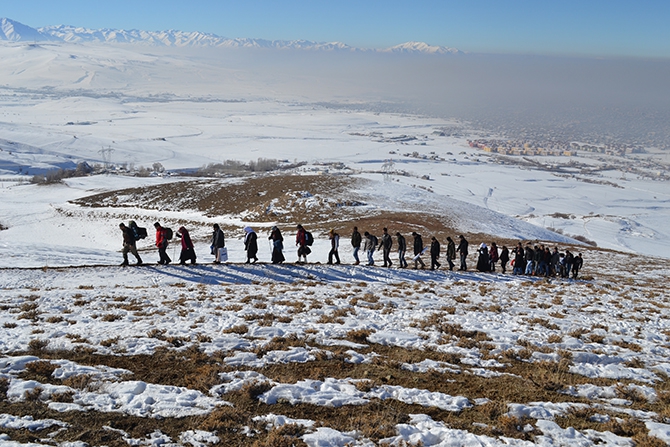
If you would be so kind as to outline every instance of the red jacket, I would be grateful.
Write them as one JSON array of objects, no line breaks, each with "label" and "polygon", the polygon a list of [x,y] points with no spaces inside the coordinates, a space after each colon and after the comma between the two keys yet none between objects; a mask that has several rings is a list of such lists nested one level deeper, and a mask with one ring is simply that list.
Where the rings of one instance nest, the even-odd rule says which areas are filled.
[{"label": "red jacket", "polygon": [[167,246],[168,241],[166,235],[166,230],[162,227],[158,227],[156,231],[156,246],[159,248],[166,248]]},{"label": "red jacket", "polygon": [[298,229],[296,237],[296,245],[303,246],[307,245],[306,244],[306,232],[304,228]]}]

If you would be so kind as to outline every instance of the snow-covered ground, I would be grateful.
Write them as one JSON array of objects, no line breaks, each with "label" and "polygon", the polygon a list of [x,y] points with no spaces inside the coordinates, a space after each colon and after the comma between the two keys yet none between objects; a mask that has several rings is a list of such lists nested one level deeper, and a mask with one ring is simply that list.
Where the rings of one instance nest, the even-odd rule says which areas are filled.
[{"label": "snow-covered ground", "polygon": [[[0,43],[0,355],[0,375],[8,406],[38,399],[53,416],[35,419],[24,414],[0,414],[1,445],[54,445],[47,434],[68,431],[69,424],[55,416],[87,411],[161,419],[208,416],[228,406],[230,395],[262,383],[257,406],[363,407],[377,401],[414,406],[383,442],[390,445],[629,445],[643,433],[670,443],[667,387],[670,328],[666,298],[670,190],[666,183],[609,172],[601,183],[503,163],[467,146],[464,138],[438,136],[455,122],[423,116],[328,107],[317,101],[351,100],[319,91],[313,78],[305,92],[299,90],[303,79],[236,69],[225,61],[176,53],[154,54],[147,48],[63,44],[33,45]],[[508,275],[318,265],[244,265],[241,227],[251,223],[265,240],[269,223],[247,222],[243,216],[209,216],[190,210],[82,207],[69,201],[101,192],[184,181],[176,177],[136,177],[114,174],[75,178],[53,185],[30,185],[30,176],[56,167],[71,168],[81,161],[150,167],[159,162],[168,170],[192,169],[226,160],[256,160],[260,157],[306,163],[296,173],[342,173],[369,180],[355,192],[392,212],[428,210],[442,214],[464,231],[508,239],[546,240],[558,245],[576,243],[568,235],[584,237],[611,251],[583,248],[586,262],[582,280],[542,280]],[[135,218],[149,228],[155,220],[193,225],[200,266],[119,268],[121,238],[117,223]],[[207,389],[152,382],[135,370],[52,357],[54,352],[91,353],[101,357],[153,356],[165,349],[183,352],[191,348],[222,361],[216,383]],[[253,419],[258,426],[277,427],[292,424],[303,427],[302,441],[311,446],[375,445],[358,430],[336,430],[312,418],[262,412]],[[223,433],[194,426],[172,436],[157,430],[138,438],[110,425],[103,428],[131,445],[226,445]],[[491,390],[508,380],[535,386],[552,401],[502,399],[499,394],[456,384],[465,377],[491,381]],[[212,224],[223,220],[241,229],[228,240],[231,264],[212,266],[206,237]],[[385,365],[391,372],[373,381],[364,374],[311,376],[310,363],[339,360],[346,365]],[[521,423],[513,438],[497,433],[488,420],[455,429],[456,414],[478,413],[500,403],[509,426]],[[303,377],[285,381],[273,368],[294,364],[306,369]],[[319,234],[309,261],[325,263],[329,243]],[[33,444],[13,441],[19,431],[41,431]],[[34,373],[40,360],[51,362],[52,372],[38,380]],[[145,260],[153,263],[154,251],[150,239],[139,243]],[[573,428],[567,421],[576,414],[586,414],[583,428]],[[540,372],[555,368],[562,383],[532,371],[534,364]],[[341,254],[346,265],[352,256],[343,236]],[[449,378],[438,385],[425,385],[437,373]],[[269,261],[270,251],[261,243],[260,261]],[[624,427],[628,420],[637,422],[635,436]],[[249,437],[259,436],[256,425],[244,428]],[[72,385],[82,376],[91,382],[85,386]],[[276,340],[295,340],[278,349]],[[295,259],[289,242],[286,260]],[[344,163],[337,170],[327,163]],[[384,165],[394,173],[381,174]]]},{"label": "snow-covered ground", "polygon": [[[413,414],[407,423],[396,426],[396,436],[382,441],[395,446],[402,441],[427,445],[568,445],[632,445],[629,438],[612,434],[610,421],[626,415],[646,423],[650,434],[669,443],[667,416],[653,410],[656,401],[668,399],[661,387],[670,372],[668,341],[668,309],[657,292],[665,274],[662,265],[649,265],[623,277],[618,284],[609,279],[582,281],[544,281],[508,275],[404,270],[354,266],[232,265],[216,266],[100,267],[2,270],[0,277],[2,320],[0,348],[4,353],[37,351],[34,355],[10,355],[0,358],[0,377],[8,379],[7,400],[18,403],[39,386],[41,400],[54,412],[110,412],[153,418],[205,415],[227,403],[227,394],[261,382],[268,388],[257,399],[270,408],[280,402],[331,407],[364,406],[375,400],[391,400],[458,413],[487,403],[492,395],[484,391],[453,395],[442,390],[379,383],[363,388],[364,378],[338,377],[287,382],[258,373],[275,365],[296,364],[308,369],[312,361],[340,356],[349,364],[373,365],[385,357],[374,352],[385,347],[432,353],[422,361],[401,362],[395,366],[420,378],[435,372],[447,374],[453,382],[471,375],[494,381],[525,374],[508,362],[515,355],[537,365],[569,359],[569,372],[584,379],[559,386],[560,401],[506,402],[509,416],[524,420],[535,442],[492,437],[455,429],[424,414]],[[185,387],[151,383],[134,378],[131,370],[52,359],[52,377],[58,381],[86,376],[96,384],[81,388],[20,377],[28,365],[41,359],[40,352],[90,349],[97,354],[119,356],[150,355],[162,348],[184,350],[194,345],[205,354],[219,354],[230,371],[220,374],[220,382],[206,393]],[[311,446],[374,445],[356,432],[343,433],[326,427],[315,428],[309,419],[293,422],[289,417],[264,415],[269,425],[295,423],[307,427],[302,440]],[[1,427],[61,430],[69,425],[55,418],[36,420],[1,415]],[[561,427],[554,421],[577,409],[598,415],[602,430]],[[583,274],[589,276],[611,263],[622,262],[623,256],[595,251],[587,253],[592,265]],[[279,338],[305,341],[300,345],[278,349],[261,349]],[[446,329],[478,335],[483,344],[445,335]],[[354,343],[349,335],[360,330],[368,335]],[[435,355],[449,355],[450,362],[431,360]],[[206,438],[213,442],[222,434],[208,432]],[[70,392],[68,402],[57,397]],[[633,402],[630,396],[645,396]],[[634,309],[625,300],[635,301]]]}]

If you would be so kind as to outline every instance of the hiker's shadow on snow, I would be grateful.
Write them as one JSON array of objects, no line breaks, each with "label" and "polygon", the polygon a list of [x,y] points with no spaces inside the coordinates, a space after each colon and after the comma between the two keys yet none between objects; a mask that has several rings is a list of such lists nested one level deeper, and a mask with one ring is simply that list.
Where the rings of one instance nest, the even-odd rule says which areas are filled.
[{"label": "hiker's shadow on snow", "polygon": [[157,267],[147,266],[151,271],[179,281],[206,284],[248,284],[273,282],[282,283],[292,283],[300,281],[335,282],[379,282],[383,283],[443,281],[467,280],[468,281],[505,282],[515,280],[517,276],[494,273],[447,271],[449,270],[409,269],[387,268],[376,266],[332,265],[316,264],[246,264],[225,263],[219,264],[178,265]]}]

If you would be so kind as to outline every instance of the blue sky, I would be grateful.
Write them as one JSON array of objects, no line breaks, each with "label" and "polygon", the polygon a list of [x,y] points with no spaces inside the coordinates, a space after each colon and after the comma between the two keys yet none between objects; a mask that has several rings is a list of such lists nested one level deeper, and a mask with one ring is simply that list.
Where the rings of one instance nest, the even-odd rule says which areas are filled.
[{"label": "blue sky", "polygon": [[553,54],[607,56],[670,57],[670,0],[414,0],[410,1],[380,0],[154,0],[34,0],[30,1],[2,1],[0,15],[34,27],[63,24],[92,28],[201,31],[228,37],[243,37],[288,40],[339,41],[356,47],[381,48],[409,41],[422,41],[434,45],[444,45],[471,52]]}]

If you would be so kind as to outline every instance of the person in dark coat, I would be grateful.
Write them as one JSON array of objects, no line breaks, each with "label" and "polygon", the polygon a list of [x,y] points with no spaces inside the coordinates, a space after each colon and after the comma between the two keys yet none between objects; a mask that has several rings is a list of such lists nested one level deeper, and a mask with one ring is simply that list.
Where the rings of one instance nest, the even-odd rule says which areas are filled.
[{"label": "person in dark coat", "polygon": [[414,268],[417,269],[419,264],[421,265],[421,269],[425,269],[425,265],[420,256],[424,249],[424,247],[421,235],[415,232],[412,233],[413,239],[414,265]]},{"label": "person in dark coat", "polygon": [[455,259],[456,255],[456,248],[455,243],[451,237],[447,237],[448,244],[447,245],[447,249],[446,256],[449,267],[450,272],[456,264],[452,261]]},{"label": "person in dark coat", "polygon": [[135,257],[137,261],[137,265],[142,265],[142,261],[137,251],[135,237],[131,228],[126,226],[124,223],[120,223],[119,226],[123,234],[123,248],[122,252],[123,258],[123,262],[121,266],[129,266],[128,257],[128,252],[131,252]]},{"label": "person in dark coat", "polygon": [[488,248],[485,243],[482,243],[478,250],[478,256],[477,269],[481,272],[486,272],[490,271],[490,260],[488,250]]},{"label": "person in dark coat", "polygon": [[491,245],[489,252],[490,269],[488,269],[492,272],[495,272],[495,264],[498,262],[499,258],[498,248],[496,242],[492,242]]},{"label": "person in dark coat", "polygon": [[550,270],[549,275],[551,276],[555,276],[559,273],[560,254],[557,247],[554,247],[554,251],[552,253],[550,261]]},{"label": "person in dark coat", "polygon": [[406,240],[404,236],[398,231],[396,234],[398,245],[398,254],[399,258],[400,268],[407,268],[408,265],[405,259],[406,247]]},{"label": "person in dark coat", "polygon": [[572,265],[572,277],[573,279],[577,279],[577,278],[579,271],[583,265],[583,261],[582,254],[580,253],[575,257],[574,257]]},{"label": "person in dark coat", "polygon": [[219,264],[221,261],[221,249],[225,247],[225,237],[223,232],[220,228],[218,224],[214,223],[213,226],[213,230],[211,246],[212,252],[215,256],[214,264]]},{"label": "person in dark coat", "polygon": [[364,244],[364,251],[367,253],[368,261],[366,265],[370,266],[374,266],[374,253],[378,243],[378,238],[374,235],[373,235],[366,231],[364,234],[365,239]]},{"label": "person in dark coat", "polygon": [[438,268],[442,265],[439,263],[440,249],[440,244],[438,240],[433,236],[431,239],[430,253],[431,255],[431,270]]},{"label": "person in dark coat", "polygon": [[522,246],[521,242],[519,242],[516,248],[513,250],[515,255],[514,262],[513,270],[513,274],[518,275],[524,275],[526,263],[525,258],[525,252]]},{"label": "person in dark coat", "polygon": [[392,267],[392,262],[390,258],[390,253],[392,246],[392,238],[390,234],[389,235],[388,230],[385,226],[383,229],[383,233],[378,247],[382,248],[383,256],[384,267]]},{"label": "person in dark coat", "polygon": [[185,265],[187,260],[191,260],[191,264],[196,264],[196,254],[194,249],[194,245],[191,239],[188,231],[183,226],[178,229],[176,236],[181,239],[180,265]]},{"label": "person in dark coat", "polygon": [[502,247],[499,258],[501,264],[502,274],[506,273],[507,264],[509,261],[509,251],[507,247],[506,246],[502,246]]},{"label": "person in dark coat", "polygon": [[244,229],[245,233],[245,237],[244,242],[247,258],[246,262],[247,264],[251,262],[256,263],[258,260],[257,256],[258,248],[257,239],[257,235],[250,226],[246,226]]},{"label": "person in dark coat", "polygon": [[154,226],[156,230],[156,246],[158,249],[159,255],[159,259],[158,264],[165,265],[169,264],[171,261],[170,257],[167,254],[168,240],[167,235],[167,230],[161,226],[159,222],[155,222]]},{"label": "person in dark coat", "polygon": [[460,264],[459,271],[467,271],[467,266],[466,262],[468,254],[468,247],[469,243],[464,237],[463,235],[459,235],[459,244],[456,250],[460,255]]},{"label": "person in dark coat", "polygon": [[339,241],[340,237],[338,233],[337,234],[333,228],[329,232],[329,238],[331,245],[331,249],[328,255],[328,264],[333,264],[333,256],[335,259],[335,264],[340,264],[339,251],[338,253],[339,247]]},{"label": "person in dark coat", "polygon": [[564,267],[562,277],[567,278],[571,277],[570,276],[570,272],[571,272],[574,261],[574,255],[568,250],[567,249],[564,257],[563,262]]},{"label": "person in dark coat", "polygon": [[285,258],[283,254],[283,237],[280,230],[277,226],[273,226],[269,238],[272,242],[272,249],[273,247],[271,262],[274,264],[279,264],[284,262]]},{"label": "person in dark coat", "polygon": [[355,260],[354,265],[360,265],[360,260],[358,255],[361,245],[362,241],[362,237],[356,226],[355,226],[352,233],[351,240],[351,244],[353,248],[353,256]]},{"label": "person in dark coat", "polygon": [[297,225],[296,244],[298,247],[298,252],[297,250],[298,258],[297,263],[301,263],[304,256],[304,263],[307,263],[307,255],[311,253],[311,250],[307,244],[307,233],[302,225]]}]

